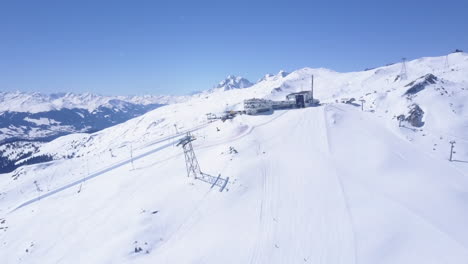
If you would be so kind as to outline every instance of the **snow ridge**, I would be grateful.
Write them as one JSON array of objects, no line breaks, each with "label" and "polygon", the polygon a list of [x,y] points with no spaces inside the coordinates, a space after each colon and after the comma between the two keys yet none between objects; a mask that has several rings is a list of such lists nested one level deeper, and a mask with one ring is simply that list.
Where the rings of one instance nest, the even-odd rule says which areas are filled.
[{"label": "snow ridge", "polygon": [[226,91],[236,89],[241,89],[251,87],[253,84],[248,80],[244,78],[239,76],[229,75],[229,76],[220,82],[215,86],[214,90],[219,90]]}]

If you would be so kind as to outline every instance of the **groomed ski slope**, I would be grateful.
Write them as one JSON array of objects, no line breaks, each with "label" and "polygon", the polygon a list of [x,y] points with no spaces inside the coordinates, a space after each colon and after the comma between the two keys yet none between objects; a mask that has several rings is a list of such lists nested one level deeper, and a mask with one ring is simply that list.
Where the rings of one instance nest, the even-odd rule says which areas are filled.
[{"label": "groomed ski slope", "polygon": [[[224,123],[216,122],[196,132],[197,140],[194,145],[202,170],[213,175],[220,174],[231,179],[227,192],[220,192],[205,183],[187,178],[181,149],[169,147],[134,161],[134,167],[122,166],[86,182],[79,193],[71,188],[19,209],[4,216],[9,227],[7,231],[0,233],[0,258],[7,263],[370,263],[467,263],[468,259],[468,178],[466,167],[430,156],[391,131],[371,113],[362,112],[357,108],[340,104],[330,104],[319,107],[276,112],[272,115],[240,116]],[[11,208],[24,202],[25,195],[15,195],[10,191],[6,203]],[[238,150],[239,154],[228,154],[230,145]],[[143,249],[136,254],[135,247]]]}]

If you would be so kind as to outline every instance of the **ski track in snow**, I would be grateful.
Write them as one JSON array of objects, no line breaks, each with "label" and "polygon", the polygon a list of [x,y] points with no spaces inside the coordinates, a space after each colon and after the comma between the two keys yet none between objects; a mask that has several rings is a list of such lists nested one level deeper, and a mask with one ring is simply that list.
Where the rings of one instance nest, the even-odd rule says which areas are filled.
[{"label": "ski track in snow", "polygon": [[[413,219],[422,226],[426,226],[447,239],[452,241],[467,253],[468,253],[468,247],[461,242],[450,233],[433,221],[424,213],[408,205],[403,201],[393,196],[377,186],[373,186],[371,187],[367,184],[362,183],[359,179],[353,179],[353,185],[359,185],[367,191],[377,197],[390,203],[401,210],[400,213],[408,215],[408,219]],[[349,132],[355,132],[351,134],[363,134],[370,138],[372,138],[373,133],[375,133],[374,128],[371,132],[368,127],[358,127],[358,125],[352,126],[348,126]],[[402,139],[387,132],[382,129],[379,134],[382,135],[389,134],[390,142],[395,145],[406,145],[410,148],[414,149],[414,147],[410,145]],[[404,163],[409,163],[411,162],[396,148],[389,149],[390,153],[397,157]],[[340,173],[336,173],[340,183],[344,196],[346,197],[345,187],[346,185],[341,178]],[[433,156],[423,151],[422,154],[429,159],[434,159]],[[351,223],[353,222],[351,210],[349,208],[349,203],[347,202],[348,211],[351,219]],[[342,109],[335,106],[330,106],[339,111],[345,111]],[[337,162],[334,168],[340,168],[340,164]],[[346,170],[342,168],[340,170],[342,175]],[[456,170],[460,170],[456,166],[452,166]],[[357,260],[357,251],[356,253],[356,262]],[[336,155],[332,155],[332,157],[336,157]],[[461,171],[460,174],[464,175]]]},{"label": "ski track in snow", "polygon": [[[262,155],[262,146],[257,139],[254,147],[258,149],[257,154],[260,160],[259,170],[262,181],[262,190],[259,198],[258,233],[255,238],[256,242],[251,254],[249,263],[276,263],[309,262],[314,263],[334,260],[343,263],[349,263],[349,256],[354,255],[351,259],[355,259],[355,249],[350,250],[354,243],[353,231],[336,229],[334,225],[327,225],[334,220],[327,217],[325,209],[320,210],[323,206],[313,203],[313,195],[308,194],[308,190],[321,188],[311,182],[310,177],[317,178],[317,183],[331,184],[332,188],[331,194],[335,193],[343,197],[334,198],[338,204],[334,204],[332,208],[342,208],[342,214],[350,219],[350,214],[343,188],[336,175],[337,182],[327,181],[326,178],[334,179],[328,175],[313,175],[313,172],[307,171],[294,175],[288,175],[286,182],[275,170],[279,169],[274,160],[270,160]],[[324,109],[302,110],[300,119],[293,125],[294,129],[285,144],[304,144],[305,148],[310,148],[322,154],[328,155],[327,131]],[[322,240],[326,240],[339,248],[333,249],[327,248],[323,245],[318,247],[323,249],[318,253],[299,250],[302,245],[319,245]],[[296,240],[293,245],[285,245],[280,242],[282,237],[293,233],[297,235]],[[294,209],[290,207],[287,213],[278,210],[283,203],[294,205]],[[310,215],[308,211],[312,208],[310,203],[316,204],[315,214]],[[319,220],[319,228],[313,224],[316,216]],[[261,134],[253,133],[254,138],[262,138]],[[288,248],[286,252],[282,252],[284,247]],[[352,229],[352,222],[347,225]],[[322,234],[318,234],[316,230],[320,230]],[[309,130],[315,128],[313,132]]]},{"label": "ski track in snow", "polygon": [[[338,165],[333,161],[333,165],[334,170],[333,172],[339,184],[339,188],[342,195],[347,214],[349,222],[349,226],[352,233],[353,253],[354,258],[353,259],[353,263],[358,263],[358,256],[357,247],[356,232],[354,226],[354,222],[352,214],[350,207],[348,195],[346,193],[343,181],[340,175],[337,171],[335,166]],[[323,112],[322,117],[324,121],[320,122],[326,132],[325,132],[323,137],[326,141],[327,155],[333,160],[333,154],[331,152],[330,140],[329,129],[329,121],[326,116],[327,112],[329,110],[329,106],[325,106]],[[336,108],[342,111],[342,109]]]}]

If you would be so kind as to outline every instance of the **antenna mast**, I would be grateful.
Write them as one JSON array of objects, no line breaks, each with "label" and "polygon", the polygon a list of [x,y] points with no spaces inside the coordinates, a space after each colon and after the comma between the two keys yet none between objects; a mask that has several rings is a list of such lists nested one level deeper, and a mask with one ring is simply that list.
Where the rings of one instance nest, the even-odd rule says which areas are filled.
[{"label": "antenna mast", "polygon": [[406,80],[407,78],[406,63],[406,58],[402,58],[402,68],[400,74],[400,79],[402,80]]},{"label": "antenna mast", "polygon": [[314,77],[315,76],[311,75],[311,99],[313,104],[314,96],[313,98],[314,86]]}]

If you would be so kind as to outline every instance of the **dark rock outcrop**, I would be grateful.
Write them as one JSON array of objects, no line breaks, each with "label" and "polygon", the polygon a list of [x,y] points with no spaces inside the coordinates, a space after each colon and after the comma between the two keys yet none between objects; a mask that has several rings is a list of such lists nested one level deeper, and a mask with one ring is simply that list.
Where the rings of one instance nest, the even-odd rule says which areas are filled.
[{"label": "dark rock outcrop", "polygon": [[422,127],[424,124],[423,119],[424,115],[424,111],[416,104],[412,104],[409,108],[410,108],[410,110],[407,117],[404,119],[413,126],[416,127]]},{"label": "dark rock outcrop", "polygon": [[406,85],[405,87],[411,87],[404,93],[404,97],[405,95],[407,96],[414,95],[419,92],[425,89],[428,85],[435,84],[438,80],[438,79],[435,75],[431,74],[426,74],[428,75],[423,76],[412,82]]}]

